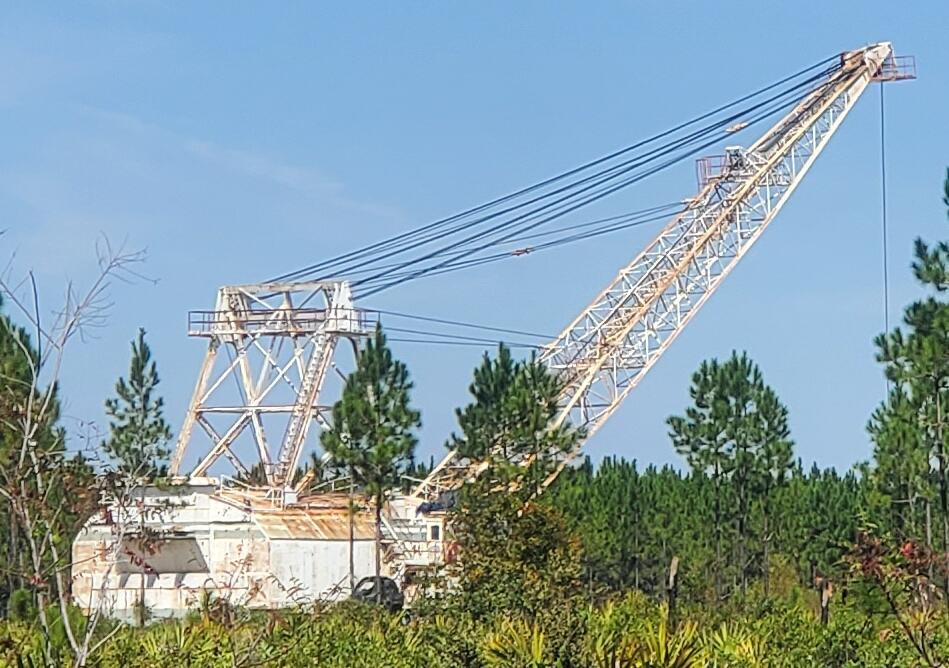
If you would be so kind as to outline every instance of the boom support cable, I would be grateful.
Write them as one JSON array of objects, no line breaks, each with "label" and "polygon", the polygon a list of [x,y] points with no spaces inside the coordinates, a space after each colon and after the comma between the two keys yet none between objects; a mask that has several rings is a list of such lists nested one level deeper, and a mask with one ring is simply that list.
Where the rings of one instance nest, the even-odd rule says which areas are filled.
[{"label": "boom support cable", "polygon": [[[535,184],[465,211],[372,244],[366,247],[338,255],[330,259],[278,277],[273,280],[295,280],[315,275],[319,272],[326,274],[345,275],[340,264],[370,258],[369,263],[382,259],[376,254],[388,252],[389,256],[417,247],[421,243],[429,243],[442,237],[443,228],[453,223],[465,221],[463,225],[457,225],[446,233],[453,233],[482,221],[465,220],[472,216],[582,173],[616,158],[658,141],[781,86],[832,62],[836,58],[828,58],[761,89],[676,126],[668,130]],[[622,175],[624,166],[639,160],[635,158],[583,178],[557,190],[563,192],[603,176],[616,177]],[[555,191],[483,217],[489,220],[527,206],[534,202],[555,195]],[[705,128],[686,136],[685,140],[701,138],[710,128]],[[671,145],[667,144],[650,152],[660,154]],[[825,68],[817,77],[823,76],[840,65]],[[710,127],[721,127],[721,122]]]},{"label": "boom support cable", "polygon": [[[593,191],[579,206],[584,206],[660,171],[718,142],[721,137],[716,134],[712,140],[700,145],[697,149],[677,156],[673,160],[662,163],[659,167],[625,179],[617,184],[611,183],[616,178],[673,153],[677,150],[691,146],[750,113],[776,101],[824,76],[820,73],[776,95],[683,137],[666,143],[642,156],[637,156],[608,169],[530,200],[528,204],[536,202],[554,195],[562,195],[558,199],[539,206],[533,210],[497,224],[486,230],[477,232],[461,240],[417,258],[404,262],[400,268],[419,263],[453,249],[484,238],[488,235],[508,228],[521,221],[526,221],[521,231],[531,229],[579,208],[571,204],[580,195]],[[802,99],[806,93],[785,104],[781,104],[746,125],[751,124]],[[538,224],[528,224],[535,215],[544,212],[556,212],[556,216],[544,218]],[[387,270],[353,283],[360,285],[384,276],[393,270]],[[492,214],[476,221],[476,225],[496,217]],[[563,193],[592,180],[592,183],[572,192]],[[507,213],[523,206],[518,205],[500,213]],[[472,225],[464,225],[456,229],[465,229]],[[396,253],[390,253],[381,257],[389,257]],[[450,232],[439,236],[449,236]],[[369,292],[379,292],[378,288]]]},{"label": "boom support cable", "polygon": [[[543,243],[517,248],[475,258],[464,259],[460,257],[467,254],[465,250],[451,251],[453,258],[444,268],[433,270],[426,275],[430,277],[508,259],[532,254],[567,244],[581,241],[651,223],[668,220],[670,215],[679,215],[685,208],[678,208],[674,211],[669,211],[645,218],[630,219],[626,216],[619,216],[593,221],[528,235],[494,245],[520,244],[527,239],[550,235],[556,232],[592,225],[593,223],[620,219],[620,222],[599,226],[587,231],[557,238]],[[408,271],[390,275],[389,279],[413,276],[415,272]],[[682,207],[678,202],[673,206]]]},{"label": "boom support cable", "polygon": [[[884,81],[879,81],[880,98],[880,146],[881,168],[881,213],[882,243],[883,307],[884,332],[888,335],[890,330],[889,313],[888,243],[887,196],[885,124]],[[889,377],[884,374],[885,379],[886,397],[890,395],[891,384]]]},{"label": "boom support cable", "polygon": [[431,345],[465,346],[485,349],[486,344],[498,345],[502,343],[509,348],[515,349],[517,348],[533,350],[541,350],[542,346],[531,344],[502,341],[489,341],[487,340],[483,343],[468,341],[429,339],[425,339],[401,337],[387,337],[387,341],[405,343],[415,343]]},{"label": "boom support cable", "polygon": [[[652,222],[658,217],[650,214],[659,214],[658,219],[665,219],[673,209],[681,209],[682,202],[673,202],[644,209],[569,225],[531,234],[526,234],[511,239],[504,243],[515,245],[537,238],[554,235],[562,232],[590,228],[598,229],[615,226],[619,230],[623,226],[634,226],[642,222]],[[399,267],[399,261],[385,264],[357,269],[347,272],[347,276],[353,278],[359,275],[382,269],[395,268]],[[464,253],[463,249],[443,252],[442,255],[460,255]],[[503,257],[509,254],[503,252]]]},{"label": "boom support cable", "polygon": [[885,122],[884,82],[880,81],[879,85],[880,95],[880,144],[881,166],[881,198],[883,277],[884,331],[888,333],[890,328],[889,319],[889,291],[888,268],[888,245],[887,188],[886,157]]},{"label": "boom support cable", "polygon": [[[577,203],[569,203],[568,207],[535,222],[521,226],[515,234],[529,230],[591,203],[669,167],[719,142],[721,137],[717,136],[644,172],[633,175],[616,184],[609,184]],[[404,277],[373,287],[367,291],[357,293],[357,297],[364,298],[437,270],[453,262],[458,262],[456,258],[420,269]],[[796,104],[807,97],[811,91],[807,90],[789,101],[778,102],[747,122],[747,126],[752,126],[780,111]],[[403,267],[418,263],[436,257],[444,252],[484,237],[486,233],[478,233],[413,260],[403,263]],[[470,255],[510,238],[513,234],[507,234],[465,252],[462,256]],[[394,272],[390,269],[373,276],[355,281],[354,286],[365,285]],[[489,233],[501,230],[526,217],[522,215],[511,221],[499,224],[487,231]],[[759,107],[778,98],[786,96],[787,91],[755,106]],[[681,140],[679,147],[691,145],[691,141]],[[740,114],[723,121],[721,124],[734,120],[744,114]],[[672,153],[674,149],[663,151],[659,157]],[[825,73],[811,78],[821,79]],[[556,203],[564,201],[570,196],[559,199]],[[591,190],[589,186],[580,191]],[[651,162],[654,158],[649,158],[646,162]],[[549,204],[539,208],[549,208]],[[600,182],[611,180],[607,178]]]},{"label": "boom support cable", "polygon": [[366,309],[371,312],[394,317],[448,325],[452,326],[526,336],[549,340],[554,337],[548,334],[543,334],[522,330],[477,324],[463,321],[420,315],[388,310],[376,309]]},{"label": "boom support cable", "polygon": [[[531,210],[501,222],[485,230],[481,230],[459,241],[435,249],[422,256],[407,260],[393,269],[387,269],[371,276],[354,282],[354,286],[369,283],[401,269],[444,254],[451,249],[463,247],[516,224],[522,222],[521,232],[538,226],[528,224],[539,215],[557,212],[556,216],[543,219],[541,225],[580,207],[570,205],[582,194],[592,191],[602,196],[584,201],[585,205],[621,189],[608,187],[616,178],[705,138],[717,131],[725,131],[725,126],[768,104],[788,95],[826,75],[821,72],[791,88],[685,136],[666,143],[643,154],[635,156],[613,166],[505,209],[488,214],[473,221],[466,221],[446,231],[431,234],[414,242],[410,247],[398,248],[353,265],[337,269],[338,274],[346,275],[365,266],[374,266],[378,262],[448,237],[458,232],[466,231],[515,211],[558,195],[558,199],[539,205]],[[621,187],[625,187],[661,170],[650,170],[636,179],[623,181]],[[679,157],[676,161],[689,157],[693,152]],[[664,163],[662,169],[674,163]],[[716,143],[717,139],[702,146]]]}]

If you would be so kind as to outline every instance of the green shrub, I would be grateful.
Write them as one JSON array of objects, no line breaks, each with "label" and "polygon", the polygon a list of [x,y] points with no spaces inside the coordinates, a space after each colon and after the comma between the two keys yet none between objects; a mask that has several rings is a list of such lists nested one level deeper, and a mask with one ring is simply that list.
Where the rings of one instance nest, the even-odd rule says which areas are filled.
[{"label": "green shrub", "polygon": [[[227,621],[197,614],[184,619],[157,621],[145,627],[101,625],[96,639],[109,637],[88,665],[104,668],[136,667],[169,668],[256,665],[280,668],[374,666],[390,668],[472,668],[546,666],[569,668],[667,667],[688,668],[810,668],[817,666],[881,668],[919,665],[918,655],[894,618],[861,609],[858,599],[836,604],[828,626],[821,626],[815,612],[795,600],[766,600],[749,597],[742,606],[730,605],[727,613],[683,607],[675,628],[670,626],[666,609],[637,591],[583,607],[556,610],[563,618],[498,614],[488,619],[468,613],[450,595],[412,614],[394,615],[376,606],[352,602],[273,612],[252,612],[236,609]],[[43,666],[42,633],[36,620],[0,621],[0,667]],[[949,659],[949,615],[941,609],[930,623],[927,644],[942,663]],[[57,610],[48,610],[54,661],[67,666],[71,659]],[[82,619],[73,619],[77,632],[82,633]]]},{"label": "green shrub", "polygon": [[7,616],[11,621],[32,622],[36,616],[36,609],[34,597],[31,591],[22,588],[13,591],[11,594],[7,604]]}]

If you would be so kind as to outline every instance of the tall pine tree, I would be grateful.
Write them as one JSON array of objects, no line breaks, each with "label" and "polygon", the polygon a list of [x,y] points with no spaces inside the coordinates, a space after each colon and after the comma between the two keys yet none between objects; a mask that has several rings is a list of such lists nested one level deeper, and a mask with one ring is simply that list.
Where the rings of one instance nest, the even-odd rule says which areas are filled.
[{"label": "tall pine tree", "polygon": [[931,524],[925,519],[931,516],[931,509],[934,498],[931,482],[930,454],[928,444],[920,424],[918,408],[902,383],[898,383],[891,390],[885,402],[875,410],[867,426],[874,445],[874,467],[871,473],[873,482],[890,507],[890,529],[901,539],[918,539],[925,534],[927,546],[932,547]]},{"label": "tall pine tree", "polygon": [[[358,355],[355,369],[347,378],[340,398],[333,407],[333,428],[321,433],[321,442],[339,468],[350,472],[358,486],[374,499],[375,523],[375,574],[377,584],[381,569],[382,509],[386,492],[399,486],[403,474],[413,463],[414,450],[417,440],[413,432],[421,425],[420,414],[410,406],[411,381],[405,364],[394,358],[381,328],[377,326],[375,333]],[[377,595],[381,597],[382,587],[376,586]]]},{"label": "tall pine tree", "polygon": [[[775,486],[783,483],[792,461],[786,409],[772,389],[765,384],[760,369],[743,353],[734,352],[724,364],[714,360],[704,362],[694,375],[690,392],[694,405],[687,408],[684,416],[669,417],[670,435],[677,451],[685,456],[693,470],[711,476],[715,491],[716,566],[714,575],[717,595],[722,596],[721,575],[724,525],[727,518],[735,523],[736,539],[734,560],[738,583],[744,593],[747,586],[750,565],[749,550],[752,511],[757,503],[763,508],[765,553],[770,539],[770,498]],[[722,487],[726,481],[737,499],[731,512],[726,512]]]},{"label": "tall pine tree", "polygon": [[473,380],[468,389],[472,399],[468,405],[455,411],[461,434],[452,434],[448,447],[456,450],[460,456],[476,461],[486,460],[494,449],[498,449],[501,460],[507,459],[511,438],[510,411],[505,410],[505,404],[509,399],[517,370],[517,366],[508,347],[501,344],[495,357],[484,353],[481,365],[475,369]]},{"label": "tall pine tree", "polygon": [[583,433],[566,423],[555,425],[562,383],[535,357],[514,362],[507,347],[501,344],[495,357],[485,355],[470,385],[471,402],[456,413],[461,431],[446,445],[468,458],[487,465],[477,479],[464,485],[451,515],[451,532],[460,549],[460,562],[456,564],[457,590],[464,608],[479,618],[501,613],[523,615],[551,627],[582,599],[581,581],[583,557],[579,541],[575,540],[562,516],[548,505],[534,501],[535,494],[558,460],[557,455],[573,447]]},{"label": "tall pine tree", "polygon": [[723,486],[730,464],[727,451],[728,437],[726,426],[729,417],[728,404],[724,396],[721,380],[722,375],[721,366],[717,360],[704,361],[693,375],[689,393],[695,405],[686,408],[685,416],[672,416],[667,421],[670,428],[670,437],[677,452],[685,458],[694,472],[709,476],[713,486],[713,510],[715,561],[711,565],[716,599],[720,599],[723,593],[722,574],[724,566],[723,553],[725,514],[723,500]]},{"label": "tall pine tree", "polygon": [[[882,407],[876,416],[890,423],[898,419],[898,411],[915,415],[915,423],[929,456],[936,461],[935,473],[939,500],[938,508],[941,521],[941,550],[949,553],[949,432],[946,415],[949,401],[949,302],[943,297],[949,288],[949,240],[930,244],[917,237],[914,247],[913,273],[920,284],[931,294],[909,305],[904,311],[903,326],[878,336],[875,342],[878,348],[877,359],[884,364],[887,378],[904,392],[899,403],[892,401]],[[872,432],[879,448],[881,442],[892,449],[897,444],[890,439],[881,439],[882,431]],[[949,170],[947,170],[943,200],[949,215]],[[910,449],[914,447],[914,439],[904,439],[905,456],[912,456]],[[949,603],[949,576],[944,581],[946,597]]]},{"label": "tall pine tree", "polygon": [[463,458],[487,464],[487,475],[493,478],[492,484],[516,484],[523,493],[533,495],[550,472],[559,454],[569,451],[582,435],[581,431],[566,423],[553,425],[559,410],[559,401],[562,383],[547,367],[533,356],[526,360],[514,361],[507,346],[500,344],[495,358],[485,354],[469,388],[472,400],[465,408],[455,411],[462,434],[453,434],[447,446],[456,450]]},{"label": "tall pine tree", "polygon": [[110,436],[102,445],[103,449],[117,464],[119,469],[128,475],[150,479],[164,474],[166,461],[169,454],[168,443],[171,438],[171,431],[163,415],[164,400],[155,392],[160,381],[150,348],[145,341],[145,329],[140,329],[137,337],[131,344],[132,352],[128,378],[120,378],[115,385],[116,397],[106,400],[106,412],[110,419]]},{"label": "tall pine tree", "polygon": [[775,492],[786,484],[793,465],[793,448],[788,421],[788,411],[770,387],[764,386],[757,390],[754,402],[755,410],[751,417],[751,436],[756,452],[756,457],[753,488],[761,510],[762,520],[761,528],[763,582],[765,597],[770,594],[770,566],[773,526],[773,499]]}]

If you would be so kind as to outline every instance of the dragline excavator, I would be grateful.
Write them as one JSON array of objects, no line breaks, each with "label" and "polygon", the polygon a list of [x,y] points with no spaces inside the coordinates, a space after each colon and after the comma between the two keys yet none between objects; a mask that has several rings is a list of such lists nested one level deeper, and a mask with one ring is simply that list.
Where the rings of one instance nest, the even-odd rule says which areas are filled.
[{"label": "dragline excavator", "polygon": [[[375,525],[360,515],[349,522],[339,491],[311,489],[308,475],[296,475],[310,426],[330,427],[331,413],[319,396],[328,381],[339,382],[333,357],[340,341],[349,340],[354,350],[369,330],[366,313],[355,306],[350,284],[342,279],[229,286],[220,289],[214,310],[191,314],[188,333],[208,339],[208,348],[169,469],[181,484],[174,494],[157,490],[138,506],[89,523],[74,545],[74,562],[90,559],[91,566],[80,572],[74,589],[90,611],[111,595],[112,606],[131,608],[139,591],[159,610],[187,609],[187,591],[225,581],[242,583],[243,605],[276,606],[290,601],[288,581],[296,581],[309,596],[327,598],[354,588],[350,563],[357,562],[357,577],[371,574],[372,553],[362,549],[374,537]],[[554,427],[569,422],[590,438],[609,418],[774,219],[870,83],[915,78],[913,59],[894,57],[890,43],[884,42],[841,54],[838,64],[750,147],[726,147],[724,157],[702,164],[699,191],[657,236],[539,355],[564,382]],[[391,493],[383,517],[387,575],[401,584],[408,572],[443,561],[446,547],[440,500],[479,475],[484,465],[451,451],[409,494]],[[155,521],[157,528],[172,530],[158,551],[116,528],[123,516],[130,525],[143,522],[148,498],[164,501],[172,494],[171,515]],[[582,441],[572,451],[551,453],[556,465],[541,487],[546,488],[581,449]],[[116,549],[89,558],[90,546],[109,534]],[[722,132],[728,136],[746,127],[742,118]],[[238,476],[217,475],[226,460]],[[347,536],[356,542],[355,554],[347,546]],[[186,470],[186,458],[197,463]]]}]

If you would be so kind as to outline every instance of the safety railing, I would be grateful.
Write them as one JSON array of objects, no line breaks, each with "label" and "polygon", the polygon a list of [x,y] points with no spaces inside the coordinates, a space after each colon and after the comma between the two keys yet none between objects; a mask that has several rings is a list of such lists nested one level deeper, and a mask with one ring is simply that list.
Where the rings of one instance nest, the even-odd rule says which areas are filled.
[{"label": "safety railing", "polygon": [[876,75],[873,78],[874,81],[892,81],[917,79],[915,57],[910,55],[904,56],[896,56],[892,55],[885,59]]}]

